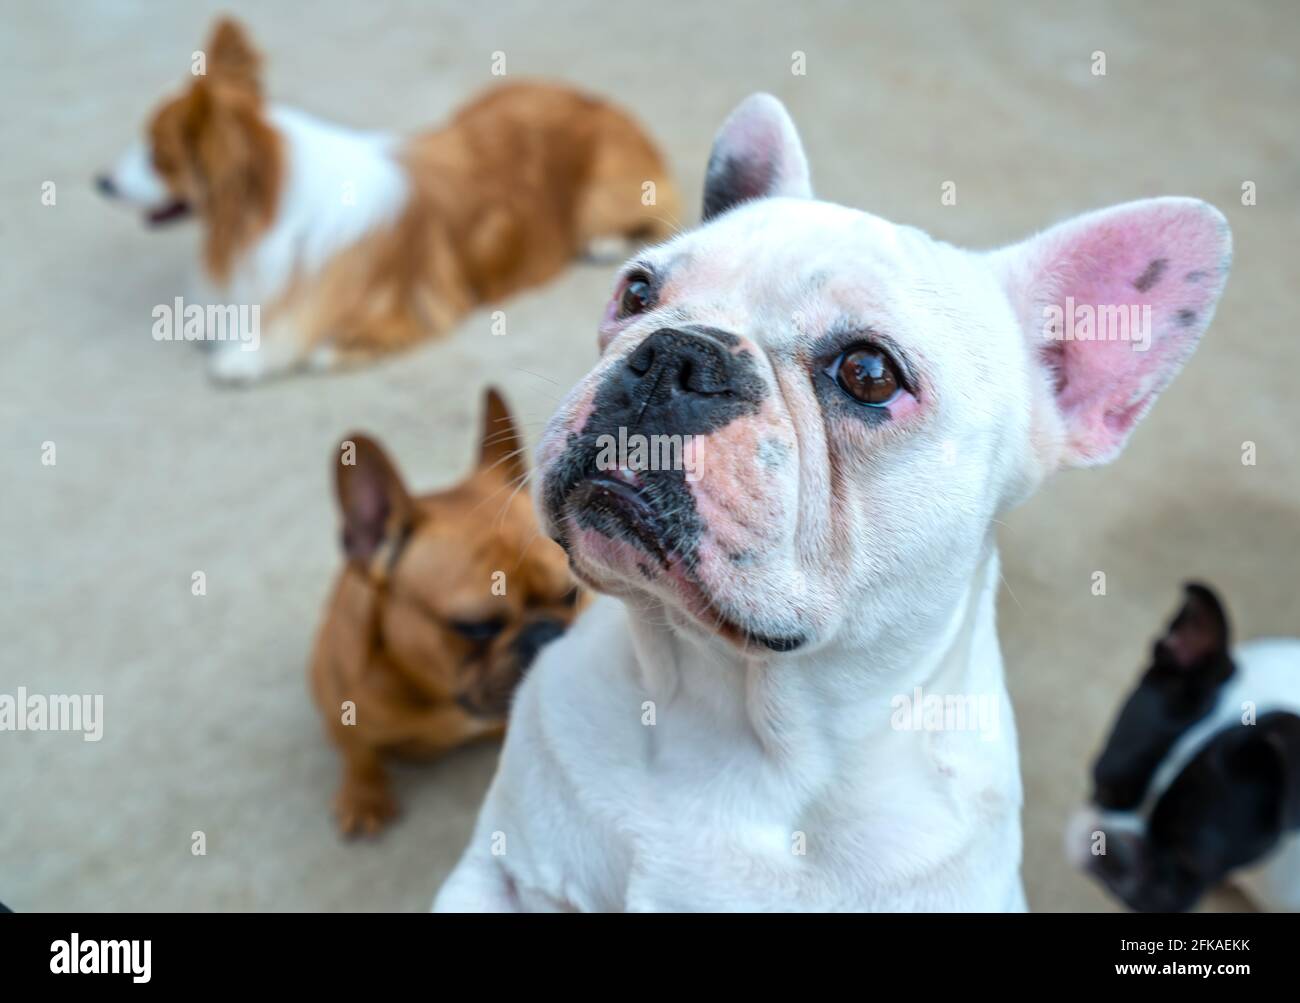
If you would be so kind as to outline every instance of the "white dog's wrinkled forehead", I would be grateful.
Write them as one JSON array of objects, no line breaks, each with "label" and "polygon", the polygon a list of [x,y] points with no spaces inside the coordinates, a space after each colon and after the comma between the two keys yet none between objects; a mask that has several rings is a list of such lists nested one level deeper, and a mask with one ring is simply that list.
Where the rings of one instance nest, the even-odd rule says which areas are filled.
[{"label": "white dog's wrinkled forehead", "polygon": [[969,256],[918,231],[842,205],[806,199],[770,198],[748,202],[641,257],[656,274],[662,299],[695,323],[707,323],[749,338],[771,353],[797,347],[802,340],[815,340],[833,328],[857,326],[886,327],[898,338],[921,339],[935,327],[922,321],[929,309],[953,313],[953,304],[972,283]]}]

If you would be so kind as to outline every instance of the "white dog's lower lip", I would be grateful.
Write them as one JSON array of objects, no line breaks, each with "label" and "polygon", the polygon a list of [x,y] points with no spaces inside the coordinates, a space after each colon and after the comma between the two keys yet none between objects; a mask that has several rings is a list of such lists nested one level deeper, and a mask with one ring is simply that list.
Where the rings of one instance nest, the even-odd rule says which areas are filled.
[{"label": "white dog's lower lip", "polygon": [[652,506],[642,495],[638,488],[619,478],[601,476],[591,478],[580,485],[574,492],[576,503],[589,508],[598,508],[614,519],[651,555],[664,567],[669,563],[670,554],[664,542],[661,528]]},{"label": "white dog's lower lip", "polygon": [[[678,553],[666,550],[659,537],[653,509],[638,490],[618,478],[592,478],[575,500],[579,504],[604,504],[644,549],[653,556],[681,599],[681,608],[700,625],[741,648],[762,647],[769,651],[784,652],[798,650],[808,639],[802,635],[780,635],[762,634],[738,624],[725,614],[692,575]],[[576,567],[574,573],[589,586],[599,590],[598,585]],[[649,575],[649,569],[642,568],[642,573]]]}]

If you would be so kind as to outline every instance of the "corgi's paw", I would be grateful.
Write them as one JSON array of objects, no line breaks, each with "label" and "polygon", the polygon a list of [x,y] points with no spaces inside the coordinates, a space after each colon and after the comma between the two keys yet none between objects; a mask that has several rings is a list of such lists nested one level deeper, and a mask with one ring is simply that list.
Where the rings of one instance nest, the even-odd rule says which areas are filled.
[{"label": "corgi's paw", "polygon": [[245,350],[243,346],[237,343],[215,347],[210,353],[208,361],[208,372],[213,381],[227,386],[247,386],[264,379],[271,371],[261,348],[254,350]]}]

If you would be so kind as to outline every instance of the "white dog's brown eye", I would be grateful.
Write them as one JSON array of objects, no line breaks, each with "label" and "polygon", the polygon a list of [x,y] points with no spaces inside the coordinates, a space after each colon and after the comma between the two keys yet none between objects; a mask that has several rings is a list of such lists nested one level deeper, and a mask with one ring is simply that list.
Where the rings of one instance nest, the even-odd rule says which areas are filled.
[{"label": "white dog's brown eye", "polygon": [[626,317],[641,313],[652,307],[654,298],[651,286],[644,276],[633,275],[625,286],[620,298],[619,309],[619,317]]},{"label": "white dog's brown eye", "polygon": [[896,397],[902,386],[902,381],[893,362],[886,353],[870,345],[859,345],[850,348],[840,355],[827,371],[844,391],[857,401],[866,405],[880,407],[888,404]]}]

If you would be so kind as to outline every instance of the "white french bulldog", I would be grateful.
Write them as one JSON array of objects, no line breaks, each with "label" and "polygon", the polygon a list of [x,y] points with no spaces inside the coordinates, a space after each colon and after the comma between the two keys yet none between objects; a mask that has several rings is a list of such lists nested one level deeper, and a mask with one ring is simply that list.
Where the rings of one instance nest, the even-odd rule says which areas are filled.
[{"label": "white french bulldog", "polygon": [[[503,754],[468,848],[435,900],[437,910],[1023,910],[1017,739],[994,624],[999,570],[992,523],[1059,468],[1108,462],[1190,354],[1210,321],[1227,275],[1231,242],[1224,216],[1197,199],[1157,198],[1086,215],[1002,251],[971,253],[862,212],[812,199],[807,160],[792,122],[776,98],[755,94],[740,105],[718,132],[709,165],[702,225],[626,264],[600,329],[601,361],[560,406],[539,449],[539,504],[547,531],[566,548],[577,577],[604,595],[540,657],[516,695]],[[684,470],[598,462],[604,444],[620,434],[682,438]],[[965,721],[962,707],[990,709]]]}]

